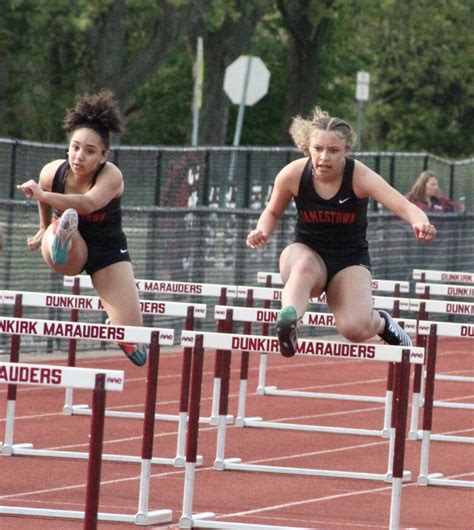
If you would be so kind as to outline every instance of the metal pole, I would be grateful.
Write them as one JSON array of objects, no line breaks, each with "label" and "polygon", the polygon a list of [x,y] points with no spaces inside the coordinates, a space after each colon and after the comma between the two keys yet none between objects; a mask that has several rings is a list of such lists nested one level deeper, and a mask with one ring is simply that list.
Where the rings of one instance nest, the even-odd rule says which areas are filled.
[{"label": "metal pole", "polygon": [[357,149],[358,151],[362,151],[362,142],[363,122],[363,105],[364,105],[363,101],[359,100],[357,106]]},{"label": "metal pole", "polygon": [[192,142],[192,146],[198,146],[199,121],[200,110],[202,103],[202,93],[204,73],[203,41],[202,37],[198,37],[197,42],[196,60],[195,69],[194,95],[193,106],[193,123]]},{"label": "metal pole", "polygon": [[[233,146],[235,147],[239,146],[243,123],[247,98],[247,94],[250,77],[252,61],[252,56],[248,56],[246,70],[245,74],[242,94],[240,102],[235,132],[233,142]],[[228,182],[231,183],[233,182],[234,173],[236,152],[232,151],[231,161],[228,178]]]}]

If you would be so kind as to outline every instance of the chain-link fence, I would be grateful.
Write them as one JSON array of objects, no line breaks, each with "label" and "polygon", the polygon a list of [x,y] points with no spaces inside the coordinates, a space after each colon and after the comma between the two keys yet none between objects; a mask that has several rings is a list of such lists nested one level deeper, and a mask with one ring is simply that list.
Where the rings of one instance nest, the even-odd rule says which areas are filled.
[{"label": "chain-link fence", "polygon": [[[275,176],[285,164],[303,155],[295,148],[225,147],[201,147],[193,148],[161,147],[136,147],[118,146],[112,151],[111,158],[122,170],[126,184],[123,202],[124,206],[143,206],[190,207],[201,206],[262,209],[270,196]],[[392,185],[402,193],[408,192],[420,172],[428,168],[436,171],[443,192],[456,200],[464,196],[467,211],[474,211],[474,158],[458,161],[450,161],[425,153],[361,152],[353,155],[380,174]],[[45,144],[2,139],[0,143],[0,198],[23,199],[23,195],[16,190],[16,185],[30,178],[37,179],[40,170],[44,164],[56,158],[64,158],[67,145]],[[378,209],[374,203],[372,210]]]},{"label": "chain-link fence", "polygon": [[[249,209],[226,209],[202,207],[186,208],[140,207],[124,207],[123,212],[123,223],[137,279],[166,280],[227,285],[256,285],[257,271],[277,271],[279,254],[292,239],[296,212],[287,212],[282,218],[268,245],[257,251],[245,247],[246,235],[255,225],[260,212]],[[432,219],[438,229],[438,239],[430,245],[417,242],[410,227],[390,214],[383,212],[370,212],[368,233],[374,277],[382,279],[411,280],[412,268],[425,268],[458,271],[474,271],[474,214],[466,213],[433,214]],[[30,201],[18,201],[0,200],[0,226],[5,236],[5,245],[0,254],[0,289],[61,293],[71,292],[63,285],[63,277],[53,272],[44,264],[40,252],[30,252],[26,245],[26,238],[35,233],[38,226],[38,215],[36,205]],[[30,308],[25,317],[68,320],[68,311],[49,309],[47,318],[44,311]],[[182,322],[170,317],[147,317],[145,325],[182,328]],[[218,301],[193,297],[194,302],[209,303],[210,315],[206,325],[213,326],[212,307]],[[159,294],[142,294],[141,298],[186,300]],[[86,320],[91,322],[103,322],[104,315],[89,313]],[[0,314],[9,314],[11,308],[0,306]],[[64,342],[56,347],[66,348]],[[79,347],[92,347],[89,343]]]}]

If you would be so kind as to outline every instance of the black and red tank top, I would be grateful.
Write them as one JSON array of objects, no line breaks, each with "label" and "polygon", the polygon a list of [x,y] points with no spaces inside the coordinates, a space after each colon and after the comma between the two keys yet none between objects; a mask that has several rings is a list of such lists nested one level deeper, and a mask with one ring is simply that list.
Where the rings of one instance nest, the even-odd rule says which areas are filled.
[{"label": "black and red tank top", "polygon": [[[79,214],[79,222],[78,229],[80,233],[87,242],[93,241],[98,244],[105,243],[112,237],[122,232],[121,209],[121,196],[113,199],[102,208],[88,214]],[[69,168],[69,164],[66,159],[57,169],[53,179],[52,188],[52,192],[64,194],[65,190],[67,175]],[[91,186],[94,184],[101,170],[105,167],[105,163],[100,165],[93,178]],[[60,216],[62,212],[54,208],[54,216]]]},{"label": "black and red tank top", "polygon": [[346,157],[341,185],[337,193],[331,198],[327,200],[322,198],[316,191],[313,184],[311,159],[309,159],[302,173],[299,186],[298,195],[294,198],[298,214],[295,230],[295,240],[306,244],[312,248],[329,251],[367,249],[368,245],[366,236],[367,228],[367,216],[368,198],[361,199],[356,196],[353,189],[353,182],[354,160]]}]

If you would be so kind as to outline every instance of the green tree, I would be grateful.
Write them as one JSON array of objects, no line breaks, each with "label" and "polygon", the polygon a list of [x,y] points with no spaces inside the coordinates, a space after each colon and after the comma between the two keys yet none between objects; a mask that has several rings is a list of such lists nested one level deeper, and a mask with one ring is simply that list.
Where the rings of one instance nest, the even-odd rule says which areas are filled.
[{"label": "green tree", "polygon": [[387,0],[382,2],[378,20],[368,19],[368,45],[371,51],[371,66],[373,89],[370,102],[367,106],[367,118],[370,129],[369,142],[373,149],[383,149],[431,152],[450,157],[458,157],[472,153],[472,143],[474,116],[474,45],[473,32],[468,26],[473,14],[471,3],[458,0],[424,0],[398,2]]}]

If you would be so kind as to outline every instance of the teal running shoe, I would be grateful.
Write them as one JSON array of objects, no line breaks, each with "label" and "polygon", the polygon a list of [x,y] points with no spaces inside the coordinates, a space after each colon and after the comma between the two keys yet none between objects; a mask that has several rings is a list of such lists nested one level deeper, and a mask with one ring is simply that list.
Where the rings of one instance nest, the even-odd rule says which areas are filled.
[{"label": "teal running shoe", "polygon": [[147,361],[147,350],[145,345],[139,345],[131,343],[121,343],[117,342],[116,345],[120,347],[133,364],[140,367],[145,365]]},{"label": "teal running shoe", "polygon": [[78,215],[75,209],[66,209],[60,218],[52,220],[54,237],[53,238],[51,246],[51,258],[53,263],[59,265],[63,265],[67,263],[68,259],[68,253],[71,240],[78,228]]}]

